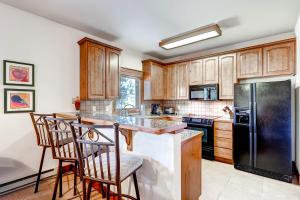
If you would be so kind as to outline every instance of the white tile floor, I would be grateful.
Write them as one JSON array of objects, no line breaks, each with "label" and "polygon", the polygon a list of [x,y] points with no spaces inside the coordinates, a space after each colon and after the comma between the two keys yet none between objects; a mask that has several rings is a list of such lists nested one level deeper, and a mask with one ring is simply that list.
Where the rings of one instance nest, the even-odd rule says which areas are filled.
[{"label": "white tile floor", "polygon": [[234,169],[233,165],[230,165],[214,161],[202,160],[202,194],[199,200],[300,200],[300,186],[286,183],[263,177],[241,171]]}]

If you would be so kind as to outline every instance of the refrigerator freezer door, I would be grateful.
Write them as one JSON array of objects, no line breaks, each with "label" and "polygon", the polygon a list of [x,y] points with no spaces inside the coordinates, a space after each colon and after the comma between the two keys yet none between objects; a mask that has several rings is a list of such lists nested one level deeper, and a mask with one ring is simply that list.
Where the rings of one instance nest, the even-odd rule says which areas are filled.
[{"label": "refrigerator freezer door", "polygon": [[256,83],[256,95],[254,99],[254,107],[256,107],[256,127],[254,127],[255,132],[256,132],[254,144],[255,149],[254,150],[254,166],[256,169],[284,175],[292,175],[291,142],[291,81],[282,81],[278,82]]},{"label": "refrigerator freezer door", "polygon": [[234,164],[235,168],[246,170],[252,169],[253,165],[252,152],[253,152],[252,147],[252,129],[251,104],[252,94],[251,96],[252,88],[252,84],[240,84],[234,86],[234,119],[233,142],[233,150]]}]

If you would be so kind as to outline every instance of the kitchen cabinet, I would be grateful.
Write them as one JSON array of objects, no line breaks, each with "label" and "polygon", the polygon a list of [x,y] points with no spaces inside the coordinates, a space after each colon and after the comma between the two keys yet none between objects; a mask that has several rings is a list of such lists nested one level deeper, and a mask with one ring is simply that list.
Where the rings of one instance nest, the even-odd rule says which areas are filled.
[{"label": "kitchen cabinet", "polygon": [[236,83],[236,53],[231,53],[233,54],[228,54],[220,56],[219,57],[219,99],[233,99],[234,93],[233,91],[234,87],[234,83]]},{"label": "kitchen cabinet", "polygon": [[191,85],[199,85],[203,84],[203,60],[201,59],[199,60],[195,60],[190,62],[189,71],[190,86]]},{"label": "kitchen cabinet", "polygon": [[233,162],[233,138],[232,140],[233,129],[232,120],[220,120],[216,119],[214,123],[214,148],[215,160],[232,164]]},{"label": "kitchen cabinet", "polygon": [[119,57],[121,50],[115,47],[107,45],[102,43],[88,38],[84,38],[77,43],[80,45],[80,100],[90,100],[113,99],[119,97]]},{"label": "kitchen cabinet", "polygon": [[203,59],[203,84],[217,84],[218,82],[218,57],[216,56],[217,57],[212,57]]},{"label": "kitchen cabinet", "polygon": [[164,70],[165,70],[163,66],[161,64],[151,61],[146,61],[148,62],[143,62],[144,82],[144,100],[163,100],[165,96],[164,94],[165,88],[164,74],[165,74]]},{"label": "kitchen cabinet", "polygon": [[187,62],[183,62],[185,63],[178,63],[177,66],[177,99],[189,99],[189,63]]},{"label": "kitchen cabinet", "polygon": [[287,42],[289,43],[285,43],[274,45],[268,46],[263,48],[263,76],[287,75],[294,74],[295,68],[295,43],[293,42]]},{"label": "kitchen cabinet", "polygon": [[166,98],[164,99],[171,100],[175,100],[177,97],[177,69],[176,65],[170,65],[166,66],[166,90],[165,88],[166,94]]},{"label": "kitchen cabinet", "polygon": [[250,78],[261,77],[262,75],[262,48],[254,48],[256,49],[252,49],[238,52],[237,55],[237,78],[240,79]]}]

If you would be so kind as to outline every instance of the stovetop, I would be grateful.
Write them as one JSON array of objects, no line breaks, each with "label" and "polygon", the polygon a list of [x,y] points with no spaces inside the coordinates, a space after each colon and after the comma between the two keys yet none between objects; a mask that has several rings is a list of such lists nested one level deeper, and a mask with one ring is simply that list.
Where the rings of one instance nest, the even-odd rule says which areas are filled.
[{"label": "stovetop", "polygon": [[189,123],[192,124],[197,124],[202,125],[200,124],[209,125],[213,125],[214,119],[220,118],[220,116],[215,116],[201,115],[189,114],[184,116],[183,115],[183,119],[182,121],[189,124]]}]

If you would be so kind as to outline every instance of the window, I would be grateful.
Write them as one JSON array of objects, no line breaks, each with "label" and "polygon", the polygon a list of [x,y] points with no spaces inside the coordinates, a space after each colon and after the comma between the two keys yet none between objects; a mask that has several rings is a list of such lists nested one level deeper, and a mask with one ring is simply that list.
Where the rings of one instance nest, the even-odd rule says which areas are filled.
[{"label": "window", "polygon": [[117,100],[116,104],[116,108],[119,109],[124,108],[124,106],[129,105],[126,107],[131,108],[139,108],[140,102],[140,79],[135,77],[126,76],[122,75],[120,79],[120,98]]}]

